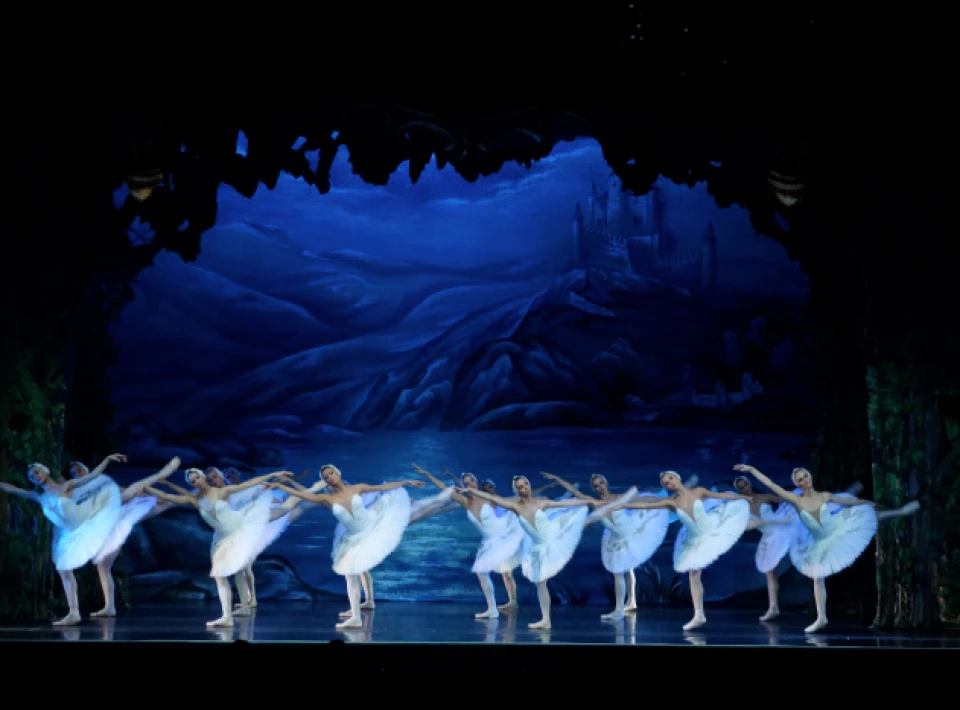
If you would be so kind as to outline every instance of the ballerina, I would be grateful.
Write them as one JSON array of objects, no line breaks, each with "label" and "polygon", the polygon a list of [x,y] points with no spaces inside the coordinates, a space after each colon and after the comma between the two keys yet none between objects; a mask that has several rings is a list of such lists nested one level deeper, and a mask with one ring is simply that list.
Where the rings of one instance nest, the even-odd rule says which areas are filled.
[{"label": "ballerina", "polygon": [[[476,555],[472,570],[477,575],[487,606],[486,611],[475,614],[476,619],[499,618],[499,609],[496,604],[494,587],[490,575],[491,571],[512,576],[513,570],[521,564],[523,555],[522,545],[525,535],[516,513],[508,512],[501,517],[496,514],[492,505],[479,497],[459,494],[417,464],[413,464],[414,470],[427,478],[437,487],[451,492],[453,501],[464,509],[470,522],[476,527],[483,538]],[[470,473],[463,473],[459,487],[476,492],[480,486],[477,477]],[[515,582],[513,592],[507,587],[509,599],[504,608],[517,607]]]},{"label": "ballerina", "polygon": [[[249,616],[251,612],[248,603],[249,595],[243,570],[258,556],[264,547],[264,531],[269,522],[272,496],[261,495],[242,508],[234,509],[228,500],[235,494],[275,479],[293,476],[292,472],[280,471],[255,478],[236,486],[214,487],[209,484],[204,472],[192,467],[185,472],[185,481],[196,489],[198,493],[170,494],[152,487],[146,489],[151,495],[176,505],[194,506],[214,532],[211,548],[211,577],[215,580],[222,609],[221,617],[206,624],[212,628],[233,626],[233,616]],[[229,581],[230,576],[235,577],[242,608],[235,611],[232,607],[232,591]]]},{"label": "ballerina", "polygon": [[[853,564],[865,550],[876,533],[879,519],[875,502],[847,495],[818,491],[814,488],[812,476],[806,468],[795,468],[791,474],[792,482],[802,492],[798,495],[779,486],[755,468],[746,464],[737,464],[734,470],[752,475],[797,511],[801,524],[791,542],[789,553],[794,566],[803,574],[813,580],[817,617],[814,623],[805,628],[805,633],[815,633],[827,625],[825,578],[839,572]],[[899,509],[880,513],[883,520],[914,514],[919,508],[919,503],[912,501]]]},{"label": "ballerina", "polygon": [[[406,480],[375,485],[359,484],[346,485],[343,481],[339,469],[330,463],[320,468],[328,493],[309,493],[288,485],[269,483],[266,488],[281,490],[292,496],[327,507],[344,527],[346,533],[332,546],[333,572],[345,577],[351,613],[344,621],[337,624],[337,628],[362,628],[360,605],[361,576],[381,563],[399,545],[410,518],[410,499],[403,486],[422,488],[426,483],[418,480]],[[368,509],[363,503],[363,493],[382,493]]]},{"label": "ballerina", "polygon": [[[682,524],[674,544],[674,568],[679,573],[688,572],[690,589],[695,615],[683,628],[685,632],[703,625],[707,622],[703,607],[704,591],[702,581],[702,571],[730,549],[742,535],[746,529],[750,513],[749,498],[740,494],[712,491],[701,487],[687,488],[675,471],[665,471],[660,474],[660,485],[672,494],[669,498],[654,501],[650,499],[637,501],[616,507],[647,509],[665,508],[674,510]],[[707,512],[704,501],[712,500],[720,501]]]},{"label": "ballerina", "polygon": [[[668,511],[663,509],[638,511],[618,509],[600,519],[604,528],[601,545],[601,560],[604,566],[614,577],[615,610],[600,617],[604,620],[619,620],[624,618],[625,613],[636,611],[636,579],[634,570],[649,560],[663,543],[669,527],[670,519]],[[585,500],[597,500],[606,504],[619,497],[610,491],[607,479],[602,474],[592,474],[590,485],[595,494],[595,499],[581,492],[575,486],[553,474],[540,472],[545,479],[554,481],[576,497]],[[625,587],[629,590],[628,605],[624,607]],[[651,503],[657,497],[649,496]],[[629,580],[625,580],[625,575],[629,575]]]},{"label": "ballerina", "polygon": [[[96,567],[101,584],[105,603],[103,609],[91,614],[91,618],[116,616],[115,599],[115,583],[112,573],[112,568],[133,528],[150,514],[158,504],[158,500],[152,496],[144,495],[145,488],[166,479],[178,469],[181,463],[179,457],[175,457],[156,473],[120,490],[122,507],[120,515],[107,540],[92,560]],[[77,480],[90,480],[101,475],[112,461],[126,463],[127,457],[121,454],[114,454],[107,457],[92,472],[83,462],[73,462],[70,466],[70,474]]]},{"label": "ballerina", "polygon": [[[732,483],[738,492],[749,497],[751,514],[746,530],[759,529],[762,535],[755,556],[755,563],[759,572],[765,576],[768,592],[769,608],[760,618],[760,622],[767,622],[779,616],[779,582],[777,571],[779,564],[788,553],[792,541],[798,532],[797,526],[801,525],[796,509],[778,496],[770,494],[759,494],[755,492],[749,479],[744,476],[737,476]],[[843,495],[856,496],[863,486],[855,482]],[[799,494],[799,488],[795,492]]]},{"label": "ballerina", "polygon": [[[39,493],[0,482],[0,491],[39,503],[45,516],[55,526],[52,547],[52,559],[61,578],[69,610],[66,616],[53,623],[57,626],[71,626],[80,622],[78,588],[74,571],[93,559],[108,539],[121,514],[122,503],[120,489],[113,481],[100,472],[85,479],[76,479],[61,483],[54,480],[48,467],[40,463],[33,463],[27,469],[27,479],[44,492]],[[93,494],[84,496],[82,502],[77,502],[86,488],[94,480],[98,484]]]},{"label": "ballerina", "polygon": [[[589,509],[599,508],[599,501],[574,498],[556,501],[541,497],[533,497],[529,479],[524,476],[514,476],[511,483],[516,498],[506,498],[472,489],[458,488],[457,493],[489,502],[515,514],[527,535],[524,539],[521,569],[524,576],[536,586],[542,617],[540,621],[527,624],[530,629],[551,629],[551,599],[547,583],[563,569],[573,556],[581,538]],[[571,508],[550,518],[547,511],[558,508]],[[637,492],[633,488],[629,493],[630,498]]]}]

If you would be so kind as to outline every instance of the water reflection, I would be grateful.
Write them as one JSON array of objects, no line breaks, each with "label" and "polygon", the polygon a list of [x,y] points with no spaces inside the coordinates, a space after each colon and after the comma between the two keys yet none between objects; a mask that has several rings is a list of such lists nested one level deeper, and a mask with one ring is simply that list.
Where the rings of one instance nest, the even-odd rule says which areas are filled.
[{"label": "water reflection", "polygon": [[63,641],[79,641],[81,637],[81,629],[77,626],[67,626],[58,628]]},{"label": "water reflection", "polygon": [[768,622],[760,622],[762,627],[768,632],[768,645],[775,646],[780,644],[779,636],[780,632],[780,628],[779,624]]},{"label": "water reflection", "polygon": [[683,637],[685,641],[695,646],[707,646],[707,641],[706,636],[701,633],[685,632]]},{"label": "water reflection", "polygon": [[101,639],[105,641],[113,641],[116,622],[116,618],[111,617],[107,618],[103,618],[102,617],[94,620],[99,629]]},{"label": "water reflection", "polygon": [[493,643],[497,641],[496,637],[499,624],[499,618],[493,618],[491,619],[486,619],[478,620],[484,630],[484,643]]}]

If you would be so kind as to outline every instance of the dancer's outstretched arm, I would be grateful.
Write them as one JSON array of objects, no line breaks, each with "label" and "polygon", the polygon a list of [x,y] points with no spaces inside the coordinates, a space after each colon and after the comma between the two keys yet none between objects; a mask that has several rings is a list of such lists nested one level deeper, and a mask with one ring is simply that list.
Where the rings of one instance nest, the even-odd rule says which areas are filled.
[{"label": "dancer's outstretched arm", "polygon": [[799,510],[802,509],[801,504],[800,497],[776,484],[769,478],[750,465],[744,464],[738,464],[734,466],[734,470],[752,475],[759,481],[772,491],[784,501],[794,506]]},{"label": "dancer's outstretched arm", "polygon": [[778,504],[784,502],[783,499],[778,496],[770,494],[755,494],[746,497],[759,504]]},{"label": "dancer's outstretched arm", "polygon": [[159,485],[164,485],[174,491],[175,494],[188,496],[193,495],[189,490],[184,489],[168,480],[165,479],[159,482]]},{"label": "dancer's outstretched arm", "polygon": [[739,493],[717,492],[704,488],[703,491],[703,498],[726,500],[750,500],[751,497]]},{"label": "dancer's outstretched arm", "polygon": [[162,468],[156,473],[139,481],[124,489],[122,493],[121,500],[125,503],[138,495],[149,486],[165,479],[174,473],[179,467],[181,462],[179,458],[175,456]]},{"label": "dancer's outstretched arm", "polygon": [[111,462],[126,463],[127,461],[127,456],[122,454],[113,454],[108,456],[94,469],[90,472],[86,478],[92,478],[103,473]]},{"label": "dancer's outstretched arm", "polygon": [[655,496],[642,496],[631,501],[631,502],[615,506],[611,510],[622,508],[633,509],[671,509],[675,510],[677,506],[674,500],[670,498],[663,498]]},{"label": "dancer's outstretched arm", "polygon": [[199,505],[196,497],[189,495],[173,495],[150,486],[145,487],[146,491],[160,500],[177,505],[188,505],[199,509]]},{"label": "dancer's outstretched arm", "polygon": [[458,486],[462,485],[462,481],[454,474],[447,468],[445,466],[441,466],[441,470],[448,476],[449,476],[454,483],[454,486]]},{"label": "dancer's outstretched arm", "polygon": [[79,478],[72,479],[66,482],[60,492],[66,494],[71,492],[76,488],[80,488],[84,487],[103,474],[110,462],[127,462],[127,457],[122,454],[112,454],[105,458],[104,461],[86,476]]},{"label": "dancer's outstretched arm", "polygon": [[577,487],[556,475],[540,471],[541,476],[552,482],[548,486],[544,486],[531,494],[536,495],[541,491],[546,489],[552,486],[557,485],[563,488],[577,498],[581,500],[597,500],[593,497],[581,493]]},{"label": "dancer's outstretched arm", "polygon": [[38,500],[39,496],[36,492],[20,488],[6,483],[0,482],[0,491],[26,499],[34,501]]},{"label": "dancer's outstretched arm", "polygon": [[299,490],[276,480],[265,484],[264,488],[268,490],[280,490],[289,494],[292,498],[296,498],[329,507],[332,505],[332,496],[325,493],[312,493],[309,489],[305,490]]},{"label": "dancer's outstretched arm", "polygon": [[239,484],[226,486],[219,490],[223,491],[226,497],[244,490],[273,481],[279,478],[291,478],[294,474],[290,471],[279,471],[247,480]]},{"label": "dancer's outstretched arm", "polygon": [[375,492],[386,492],[407,486],[421,488],[425,487],[425,481],[409,479],[411,480],[405,480],[373,485],[367,484],[356,484],[355,487],[360,489],[360,493]]},{"label": "dancer's outstretched arm", "polygon": [[589,498],[569,498],[571,499],[553,500],[548,500],[543,506],[544,509],[562,508],[588,506],[593,510],[601,504],[600,500]]},{"label": "dancer's outstretched arm", "polygon": [[[440,489],[444,490],[449,487],[445,483],[434,476],[428,471],[417,464],[413,462],[412,466],[415,472],[425,476],[434,485]],[[454,491],[451,499],[461,506],[466,507],[468,503],[467,498]],[[458,483],[453,487],[455,488],[460,484]]]},{"label": "dancer's outstretched arm", "polygon": [[862,505],[867,505],[871,506],[875,509],[879,510],[880,506],[875,502],[868,500],[845,495],[835,495],[831,493],[822,493],[825,501],[842,507],[846,507]]},{"label": "dancer's outstretched arm", "polygon": [[495,495],[490,494],[479,490],[473,490],[461,488],[454,489],[461,495],[476,497],[520,515],[521,511],[517,505],[517,499],[510,499]]},{"label": "dancer's outstretched arm", "polygon": [[[531,496],[536,497],[545,491],[560,485],[558,482],[552,482],[550,483],[535,489],[531,489]],[[576,495],[579,493],[579,489],[577,487],[574,483],[572,494]]]}]

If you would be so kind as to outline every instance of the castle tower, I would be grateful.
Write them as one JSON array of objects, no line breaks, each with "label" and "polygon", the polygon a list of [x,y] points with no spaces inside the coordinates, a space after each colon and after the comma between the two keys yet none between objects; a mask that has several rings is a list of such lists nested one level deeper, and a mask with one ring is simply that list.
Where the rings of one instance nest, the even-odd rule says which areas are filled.
[{"label": "castle tower", "polygon": [[579,202],[578,201],[572,220],[572,232],[571,259],[571,264],[575,266],[579,265],[581,261],[581,248],[583,233],[584,221]]},{"label": "castle tower", "polygon": [[716,286],[718,275],[718,262],[717,239],[712,221],[708,223],[704,235],[701,255],[702,271],[702,288],[705,290],[713,290]]},{"label": "castle tower", "polygon": [[587,229],[592,229],[596,227],[598,223],[597,205],[599,194],[597,190],[595,182],[593,182],[591,190],[586,197],[586,208],[583,221],[584,225]]},{"label": "castle tower", "polygon": [[623,205],[623,196],[622,183],[615,173],[611,172],[608,182],[607,205],[607,212],[606,216],[607,224],[607,231],[618,236],[624,236],[622,229]]}]

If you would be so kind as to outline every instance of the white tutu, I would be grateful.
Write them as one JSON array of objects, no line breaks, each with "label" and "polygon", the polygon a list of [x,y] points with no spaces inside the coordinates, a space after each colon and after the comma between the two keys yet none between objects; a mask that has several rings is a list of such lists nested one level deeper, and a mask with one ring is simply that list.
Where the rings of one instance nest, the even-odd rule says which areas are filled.
[{"label": "white tutu", "polygon": [[341,575],[359,575],[376,567],[399,545],[410,518],[411,500],[405,489],[399,488],[378,495],[370,507],[364,506],[362,495],[354,494],[351,500],[351,512],[339,504],[333,504],[332,512],[345,530],[341,535],[335,537],[332,555],[334,572]]},{"label": "white tutu", "polygon": [[449,487],[444,489],[439,494],[411,501],[410,524],[426,518],[443,513],[450,512],[460,507],[458,503],[451,500],[455,490]]},{"label": "white tutu", "polygon": [[511,571],[521,564],[523,553],[522,547],[525,536],[524,530],[515,514],[498,516],[492,504],[484,503],[481,508],[479,521],[471,511],[467,510],[467,517],[483,537],[471,571],[480,574],[494,572],[503,574]]},{"label": "white tutu", "polygon": [[792,563],[805,576],[816,579],[831,576],[850,566],[865,550],[876,533],[878,524],[876,512],[870,504],[844,507],[825,504],[819,510],[820,523],[807,511],[800,511],[799,518],[802,525],[798,527],[789,550]]},{"label": "white tutu", "polygon": [[560,509],[561,513],[548,516],[542,509],[536,512],[534,517],[536,525],[532,525],[521,516],[517,518],[528,536],[523,538],[521,567],[523,575],[531,582],[538,583],[551,579],[561,571],[573,556],[581,538],[585,521],[589,511],[586,505]]},{"label": "white tutu", "polygon": [[134,526],[138,523],[152,511],[158,502],[156,498],[151,496],[135,497],[122,506],[121,514],[104,545],[93,559],[93,563],[99,563],[121,548],[133,530]]},{"label": "white tutu", "polygon": [[790,546],[798,533],[799,521],[796,510],[791,504],[781,503],[775,511],[768,503],[760,506],[760,521],[757,527],[761,533],[761,539],[758,544],[755,556],[755,561],[758,571],[764,574],[777,568],[783,558],[788,554]]},{"label": "white tutu", "polygon": [[245,508],[235,509],[228,501],[220,500],[213,504],[207,499],[201,499],[200,506],[201,516],[214,530],[214,535],[211,545],[211,569],[210,576],[216,578],[225,578],[237,573],[251,565],[266,546],[266,529],[270,521],[272,495],[261,495],[254,499]]},{"label": "white tutu", "polygon": [[705,569],[733,546],[745,532],[750,516],[750,505],[746,499],[721,501],[719,505],[712,506],[708,513],[702,500],[695,501],[693,507],[694,517],[690,518],[684,511],[678,509],[677,514],[683,526],[677,535],[674,545],[674,567],[677,572]]},{"label": "white tutu", "polygon": [[606,570],[614,574],[620,574],[628,572],[647,562],[662,544],[669,528],[669,512],[665,509],[618,509],[601,519],[604,529],[601,544],[601,559]]},{"label": "white tutu", "polygon": [[90,484],[75,488],[69,497],[46,493],[39,496],[39,502],[45,515],[55,527],[53,537],[52,558],[58,572],[74,570],[91,561],[107,541],[121,514],[122,506],[121,491],[114,481],[108,477],[101,475]]}]

